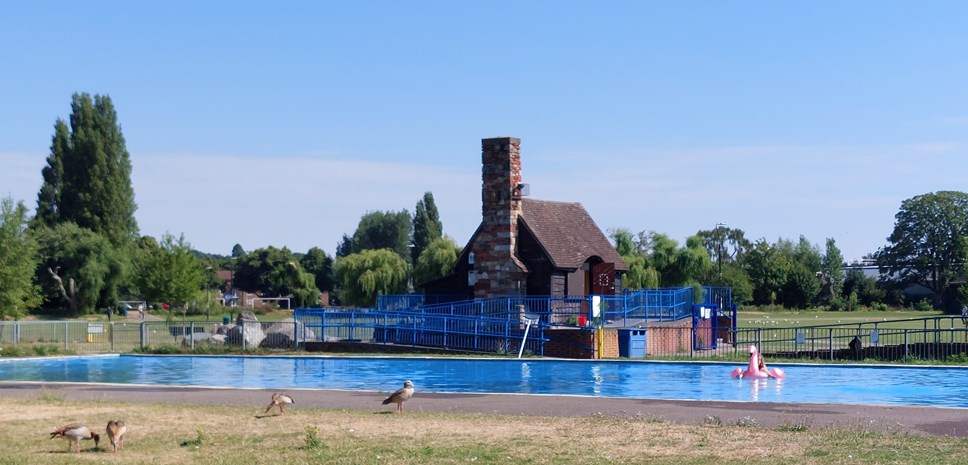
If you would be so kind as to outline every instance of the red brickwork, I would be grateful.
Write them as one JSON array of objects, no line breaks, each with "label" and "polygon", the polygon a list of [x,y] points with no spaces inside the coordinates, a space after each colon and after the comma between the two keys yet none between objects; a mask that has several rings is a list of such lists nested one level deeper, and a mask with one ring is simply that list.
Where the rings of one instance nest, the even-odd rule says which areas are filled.
[{"label": "red brickwork", "polygon": [[[549,330],[544,333],[551,339],[544,347],[544,355],[550,357],[581,359],[594,359],[598,358],[597,328],[570,328],[568,329]],[[617,358],[619,354],[618,334],[615,329],[604,329],[604,345],[603,358]]]},{"label": "red brickwork", "polygon": [[527,269],[516,255],[516,247],[518,218],[521,213],[521,195],[518,187],[521,183],[520,138],[504,138],[482,139],[482,224],[471,249],[475,256],[474,270],[477,275],[473,293],[476,298],[522,294],[526,291]]},{"label": "red brickwork", "polygon": [[670,355],[680,353],[689,353],[692,344],[691,319],[687,318],[670,325],[647,327],[646,338],[646,356],[663,355]]}]

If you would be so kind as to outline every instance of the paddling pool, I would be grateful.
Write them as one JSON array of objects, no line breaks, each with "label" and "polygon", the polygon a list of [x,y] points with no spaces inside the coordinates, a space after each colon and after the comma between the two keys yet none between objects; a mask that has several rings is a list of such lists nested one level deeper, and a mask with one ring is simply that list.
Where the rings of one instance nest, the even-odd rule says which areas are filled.
[{"label": "paddling pool", "polygon": [[968,367],[800,365],[781,365],[788,375],[785,380],[762,380],[732,379],[728,373],[740,363],[685,363],[626,361],[590,361],[423,358],[164,356],[109,355],[28,359],[0,359],[0,381],[68,382],[276,389],[314,389],[382,391],[399,386],[407,379],[412,380],[419,392],[534,394],[714,401],[735,401],[968,407]]}]

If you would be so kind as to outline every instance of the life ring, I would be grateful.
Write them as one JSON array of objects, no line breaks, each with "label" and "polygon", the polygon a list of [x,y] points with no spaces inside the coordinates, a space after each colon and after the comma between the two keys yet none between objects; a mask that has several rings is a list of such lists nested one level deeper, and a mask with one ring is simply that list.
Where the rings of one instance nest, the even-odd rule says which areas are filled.
[{"label": "life ring", "polygon": [[763,371],[758,369],[757,357],[758,351],[755,345],[751,345],[749,350],[750,352],[750,359],[748,367],[744,370],[743,368],[736,368],[731,371],[731,378],[754,379],[767,379],[771,378],[780,379],[785,379],[785,372],[781,369],[777,368],[773,368]]}]

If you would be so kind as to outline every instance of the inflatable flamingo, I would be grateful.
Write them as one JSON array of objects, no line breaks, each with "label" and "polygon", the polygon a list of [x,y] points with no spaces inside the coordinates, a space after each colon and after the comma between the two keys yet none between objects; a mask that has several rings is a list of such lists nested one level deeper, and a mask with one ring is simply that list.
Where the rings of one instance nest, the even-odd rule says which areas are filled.
[{"label": "inflatable flamingo", "polygon": [[732,378],[765,379],[769,378],[784,379],[785,377],[783,370],[776,368],[761,371],[758,367],[758,351],[756,345],[751,345],[749,350],[750,352],[750,359],[749,364],[746,370],[739,368],[735,368],[731,373]]}]

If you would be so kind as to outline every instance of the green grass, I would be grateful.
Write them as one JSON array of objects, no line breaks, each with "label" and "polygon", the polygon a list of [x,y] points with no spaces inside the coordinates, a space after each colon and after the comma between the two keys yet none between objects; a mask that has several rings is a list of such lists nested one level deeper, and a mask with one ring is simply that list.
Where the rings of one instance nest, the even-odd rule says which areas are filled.
[{"label": "green grass", "polygon": [[[776,428],[758,426],[754,414],[729,423],[714,418],[694,424],[677,424],[643,415],[574,417],[525,416],[486,414],[407,412],[403,414],[382,414],[366,410],[293,409],[284,416],[261,417],[259,407],[163,404],[136,404],[102,401],[66,402],[62,399],[41,397],[30,399],[0,399],[0,464],[115,463],[155,465],[194,464],[199,465],[265,463],[308,464],[514,464],[555,465],[648,463],[653,464],[838,464],[843,463],[968,464],[968,438],[926,437],[871,430],[867,425],[817,426],[803,420]],[[66,441],[48,439],[48,432],[68,422],[83,422],[102,432],[107,419],[123,419],[129,427],[123,452],[111,453],[105,437],[96,449],[91,441],[82,442],[80,454],[66,452]]]},{"label": "green grass", "polygon": [[740,308],[737,313],[737,325],[741,328],[754,328],[758,327],[781,328],[804,326],[867,323],[880,322],[882,327],[902,329],[923,329],[923,324],[918,322],[894,320],[906,320],[939,316],[945,316],[941,311],[871,311],[837,312],[818,310],[802,310],[764,311],[754,308]]}]

